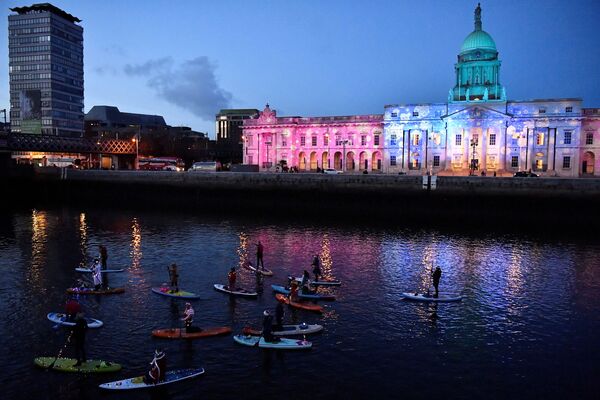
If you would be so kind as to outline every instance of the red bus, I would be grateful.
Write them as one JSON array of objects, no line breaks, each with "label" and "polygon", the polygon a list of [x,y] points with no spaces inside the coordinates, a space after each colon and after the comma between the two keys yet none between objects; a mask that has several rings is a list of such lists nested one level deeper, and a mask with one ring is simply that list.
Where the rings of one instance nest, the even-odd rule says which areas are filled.
[{"label": "red bus", "polygon": [[176,171],[184,171],[185,165],[182,159],[175,157],[158,157],[154,158],[140,158],[138,161],[139,169],[142,170],[165,171],[165,170]]}]

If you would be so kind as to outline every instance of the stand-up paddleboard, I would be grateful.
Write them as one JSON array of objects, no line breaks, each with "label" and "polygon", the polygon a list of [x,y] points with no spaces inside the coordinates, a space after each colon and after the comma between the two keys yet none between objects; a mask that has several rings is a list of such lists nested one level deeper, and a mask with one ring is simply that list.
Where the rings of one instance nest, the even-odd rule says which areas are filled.
[{"label": "stand-up paddleboard", "polygon": [[306,310],[320,313],[323,312],[323,307],[313,304],[309,303],[293,302],[288,299],[289,298],[282,294],[277,293],[275,297],[276,297],[277,301],[281,302],[282,303],[287,304],[294,308]]},{"label": "stand-up paddleboard", "polygon": [[[299,291],[298,295],[299,299],[314,300],[319,300],[334,301],[336,297],[332,295],[310,294],[304,294]],[[278,293],[288,295],[290,292],[290,290],[282,286],[278,285],[271,285],[273,290]]]},{"label": "stand-up paddleboard", "polygon": [[196,377],[203,374],[205,372],[203,368],[199,368],[195,369],[190,369],[168,370],[165,374],[165,380],[155,384],[148,384],[144,383],[144,377],[142,376],[101,384],[98,386],[103,389],[114,390],[125,390],[149,388],[169,384],[188,379]]},{"label": "stand-up paddleboard", "polygon": [[213,327],[209,328],[204,328],[200,329],[196,332],[187,333],[185,329],[176,328],[164,329],[158,329],[152,331],[152,335],[159,338],[174,339],[194,339],[210,337],[229,334],[233,330],[229,327]]},{"label": "stand-up paddleboard", "polygon": [[153,289],[152,287],[152,292],[162,295],[170,297],[185,299],[198,299],[201,297],[200,296],[194,293],[178,290],[180,291],[173,291],[168,288],[164,287],[154,287]]},{"label": "stand-up paddleboard", "polygon": [[[94,272],[93,269],[78,267],[79,268],[75,268],[75,271],[83,273],[92,273]],[[108,269],[104,270],[101,270],[101,273],[115,273],[124,272],[124,269]]]},{"label": "stand-up paddleboard", "polygon": [[71,358],[39,357],[34,359],[35,365],[42,368],[50,368],[57,371],[66,372],[95,373],[102,373],[115,372],[121,370],[121,364],[98,360],[89,360],[79,366],[75,366],[78,360]]},{"label": "stand-up paddleboard", "polygon": [[402,293],[402,296],[406,299],[415,301],[428,302],[456,302],[462,300],[463,296],[451,296],[441,295],[436,298],[431,295],[414,293]]},{"label": "stand-up paddleboard", "polygon": [[[337,280],[321,280],[315,281],[309,280],[309,284],[311,285],[318,286],[339,286],[341,285],[341,281]],[[294,278],[297,282],[302,282],[302,277],[296,277],[298,278]]]},{"label": "stand-up paddleboard", "polygon": [[227,286],[220,284],[214,284],[214,286],[215,290],[232,295],[247,297],[254,297],[258,296],[258,292],[252,292],[242,288],[237,288],[234,290],[230,290]]},{"label": "stand-up paddleboard", "polygon": [[[75,326],[75,322],[67,321],[67,315],[63,313],[48,313],[47,318],[51,321],[57,324],[68,326]],[[84,319],[86,320],[88,328],[98,328],[102,326],[103,322],[99,320],[92,318],[85,317]]]},{"label": "stand-up paddleboard", "polygon": [[[277,325],[273,325],[273,335],[278,336],[290,336],[312,334],[319,332],[323,330],[323,325],[311,324],[302,323],[304,324],[292,325],[283,325],[279,328]],[[261,330],[257,330],[250,327],[244,327],[242,331],[243,334],[246,335],[261,336],[262,332]]]},{"label": "stand-up paddleboard", "polygon": [[99,295],[110,294],[115,294],[124,293],[126,289],[122,288],[116,288],[102,289],[96,290],[92,288],[68,288],[66,293],[73,294],[95,294]]},{"label": "stand-up paddleboard", "polygon": [[243,335],[235,335],[234,339],[237,343],[248,346],[256,346],[261,348],[289,350],[298,350],[309,349],[312,347],[312,343],[308,341],[304,340],[288,339],[282,338],[278,338],[276,342],[268,342],[262,337]]},{"label": "stand-up paddleboard", "polygon": [[273,272],[272,271],[265,268],[263,269],[257,269],[256,267],[245,264],[244,267],[256,273],[258,270],[258,274],[259,273],[266,276],[272,276],[273,274]]}]

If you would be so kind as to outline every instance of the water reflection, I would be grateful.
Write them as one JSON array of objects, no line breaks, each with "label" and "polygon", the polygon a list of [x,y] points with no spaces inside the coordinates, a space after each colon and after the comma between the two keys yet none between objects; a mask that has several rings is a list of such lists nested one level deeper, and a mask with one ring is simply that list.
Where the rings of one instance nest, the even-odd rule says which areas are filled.
[{"label": "water reflection", "polygon": [[86,266],[87,262],[88,234],[88,226],[86,221],[86,217],[85,213],[79,213],[79,233],[80,239],[79,241],[80,245],[80,249],[82,260],[79,265]]},{"label": "water reflection", "polygon": [[31,241],[31,266],[28,270],[28,281],[33,284],[36,288],[40,289],[42,276],[41,275],[46,263],[47,249],[47,236],[48,222],[47,213],[44,211],[40,211],[33,209],[31,216],[31,230],[32,234]]},{"label": "water reflection", "polygon": [[139,270],[141,266],[142,252],[142,234],[140,225],[137,218],[133,218],[131,225],[131,241],[130,246],[131,268],[135,270]]}]

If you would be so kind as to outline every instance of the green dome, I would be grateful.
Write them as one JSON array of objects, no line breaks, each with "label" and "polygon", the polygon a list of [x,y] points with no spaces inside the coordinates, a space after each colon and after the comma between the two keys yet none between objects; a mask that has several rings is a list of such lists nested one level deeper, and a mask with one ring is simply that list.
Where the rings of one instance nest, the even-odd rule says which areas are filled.
[{"label": "green dome", "polygon": [[494,41],[492,37],[486,32],[482,30],[475,30],[466,37],[462,45],[461,50],[461,54],[478,49],[483,50],[487,50],[496,51],[496,46]]}]

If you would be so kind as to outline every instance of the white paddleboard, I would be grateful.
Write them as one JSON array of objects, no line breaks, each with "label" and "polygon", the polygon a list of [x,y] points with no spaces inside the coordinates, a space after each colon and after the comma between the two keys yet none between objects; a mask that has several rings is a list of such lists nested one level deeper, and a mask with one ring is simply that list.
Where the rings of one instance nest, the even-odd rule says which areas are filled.
[{"label": "white paddleboard", "polygon": [[415,301],[428,302],[456,302],[462,300],[463,296],[453,296],[441,295],[437,298],[432,295],[413,293],[402,293],[402,296],[406,299]]},{"label": "white paddleboard", "polygon": [[143,376],[138,376],[138,377],[100,384],[99,387],[103,389],[114,390],[121,390],[142,389],[155,387],[173,383],[196,377],[203,374],[205,372],[203,368],[199,368],[197,369],[190,369],[168,370],[165,375],[165,380],[156,384],[146,384],[143,380]]},{"label": "white paddleboard", "polygon": [[278,341],[274,342],[267,342],[263,337],[244,335],[235,335],[234,339],[237,343],[248,346],[256,346],[262,348],[276,349],[295,350],[309,349],[312,347],[312,343],[308,341],[304,340],[289,339],[283,338],[278,338]]},{"label": "white paddleboard", "polygon": [[258,292],[252,292],[245,289],[239,288],[234,289],[236,290],[229,290],[225,285],[219,284],[214,284],[215,291],[216,290],[225,293],[233,295],[248,297],[254,297],[258,296]]},{"label": "white paddleboard", "polygon": [[[75,326],[75,322],[67,321],[67,316],[63,313],[48,313],[47,318],[51,321],[57,324],[68,326]],[[84,317],[88,325],[88,328],[98,328],[103,326],[103,322],[99,320],[92,318]]]}]

